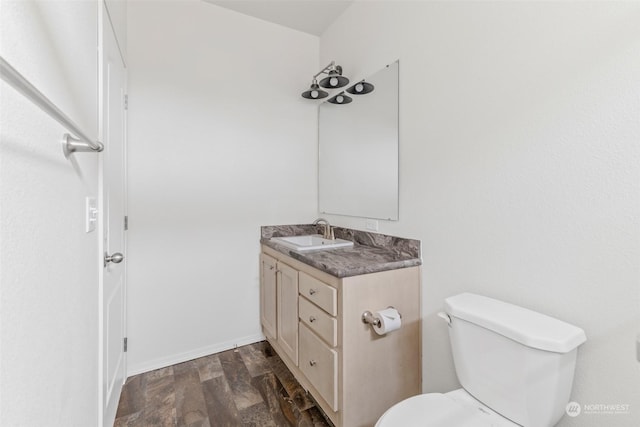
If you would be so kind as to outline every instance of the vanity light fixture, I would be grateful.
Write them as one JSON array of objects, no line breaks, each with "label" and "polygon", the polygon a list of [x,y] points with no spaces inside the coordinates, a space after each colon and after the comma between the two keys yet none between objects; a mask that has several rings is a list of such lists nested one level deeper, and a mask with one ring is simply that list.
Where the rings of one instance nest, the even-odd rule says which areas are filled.
[{"label": "vanity light fixture", "polygon": [[349,93],[355,95],[360,95],[367,94],[373,91],[374,89],[374,85],[363,80],[354,85],[347,89],[345,90]]},{"label": "vanity light fixture", "polygon": [[339,94],[326,101],[333,104],[347,104],[352,102],[352,98],[344,94],[344,92],[340,92]]},{"label": "vanity light fixture", "polygon": [[[302,97],[309,99],[320,99],[328,96],[328,93],[318,88],[320,87],[333,89],[346,86],[349,82],[348,78],[342,76],[342,67],[338,65],[335,65],[335,61],[332,62],[314,75],[310,89],[302,93]],[[322,74],[328,75],[318,83],[316,78]]]},{"label": "vanity light fixture", "polygon": [[338,65],[333,65],[327,72],[328,76],[322,79],[319,83],[321,87],[328,88],[338,88],[346,86],[349,82],[349,79],[343,76],[342,75],[342,67]]},{"label": "vanity light fixture", "polygon": [[310,89],[302,93],[302,97],[308,99],[320,99],[324,98],[328,96],[328,93],[320,88],[317,82],[317,79],[314,77],[311,84]]}]

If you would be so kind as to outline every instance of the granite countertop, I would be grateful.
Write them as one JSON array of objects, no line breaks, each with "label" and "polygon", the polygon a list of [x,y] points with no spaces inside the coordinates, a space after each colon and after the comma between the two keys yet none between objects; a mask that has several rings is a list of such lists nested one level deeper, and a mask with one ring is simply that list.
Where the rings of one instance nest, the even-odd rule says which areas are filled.
[{"label": "granite countertop", "polygon": [[416,240],[338,227],[334,228],[335,237],[355,242],[353,247],[328,250],[309,251],[304,253],[296,251],[270,240],[273,237],[279,237],[314,234],[322,234],[322,226],[306,224],[297,225],[265,226],[261,227],[261,243],[292,258],[339,278],[347,277],[421,265],[420,250],[420,242]]}]

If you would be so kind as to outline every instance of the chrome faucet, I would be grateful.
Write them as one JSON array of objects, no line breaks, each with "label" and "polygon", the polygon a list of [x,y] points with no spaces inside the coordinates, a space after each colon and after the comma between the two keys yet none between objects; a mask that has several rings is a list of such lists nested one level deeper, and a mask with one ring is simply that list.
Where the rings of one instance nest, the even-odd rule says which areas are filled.
[{"label": "chrome faucet", "polygon": [[313,225],[317,225],[321,223],[322,223],[324,229],[323,238],[328,239],[334,240],[335,238],[333,232],[333,230],[330,224],[326,219],[322,218],[317,218],[313,223]]}]

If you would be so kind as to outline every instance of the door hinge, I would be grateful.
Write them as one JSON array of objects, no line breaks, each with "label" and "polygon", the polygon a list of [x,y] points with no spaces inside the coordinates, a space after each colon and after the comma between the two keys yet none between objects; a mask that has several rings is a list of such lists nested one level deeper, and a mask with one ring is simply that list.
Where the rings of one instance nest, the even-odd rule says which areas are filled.
[{"label": "door hinge", "polygon": [[128,216],[124,216],[124,230],[127,231],[128,229]]},{"label": "door hinge", "polygon": [[125,94],[124,97],[124,109],[127,110],[128,110],[128,94]]},{"label": "door hinge", "polygon": [[128,338],[125,337],[123,340],[123,344],[124,344],[123,346],[124,352],[127,352],[128,346]]}]

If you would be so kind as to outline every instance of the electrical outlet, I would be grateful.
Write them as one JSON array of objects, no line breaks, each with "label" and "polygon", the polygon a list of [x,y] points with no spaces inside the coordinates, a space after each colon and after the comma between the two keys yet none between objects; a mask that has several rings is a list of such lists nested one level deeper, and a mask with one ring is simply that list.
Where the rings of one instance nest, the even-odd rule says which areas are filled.
[{"label": "electrical outlet", "polygon": [[85,207],[86,217],[86,223],[85,230],[87,234],[95,230],[98,218],[97,201],[95,197],[86,197]]},{"label": "electrical outlet", "polygon": [[379,221],[370,219],[365,221],[365,229],[372,231],[378,231],[378,222]]}]

